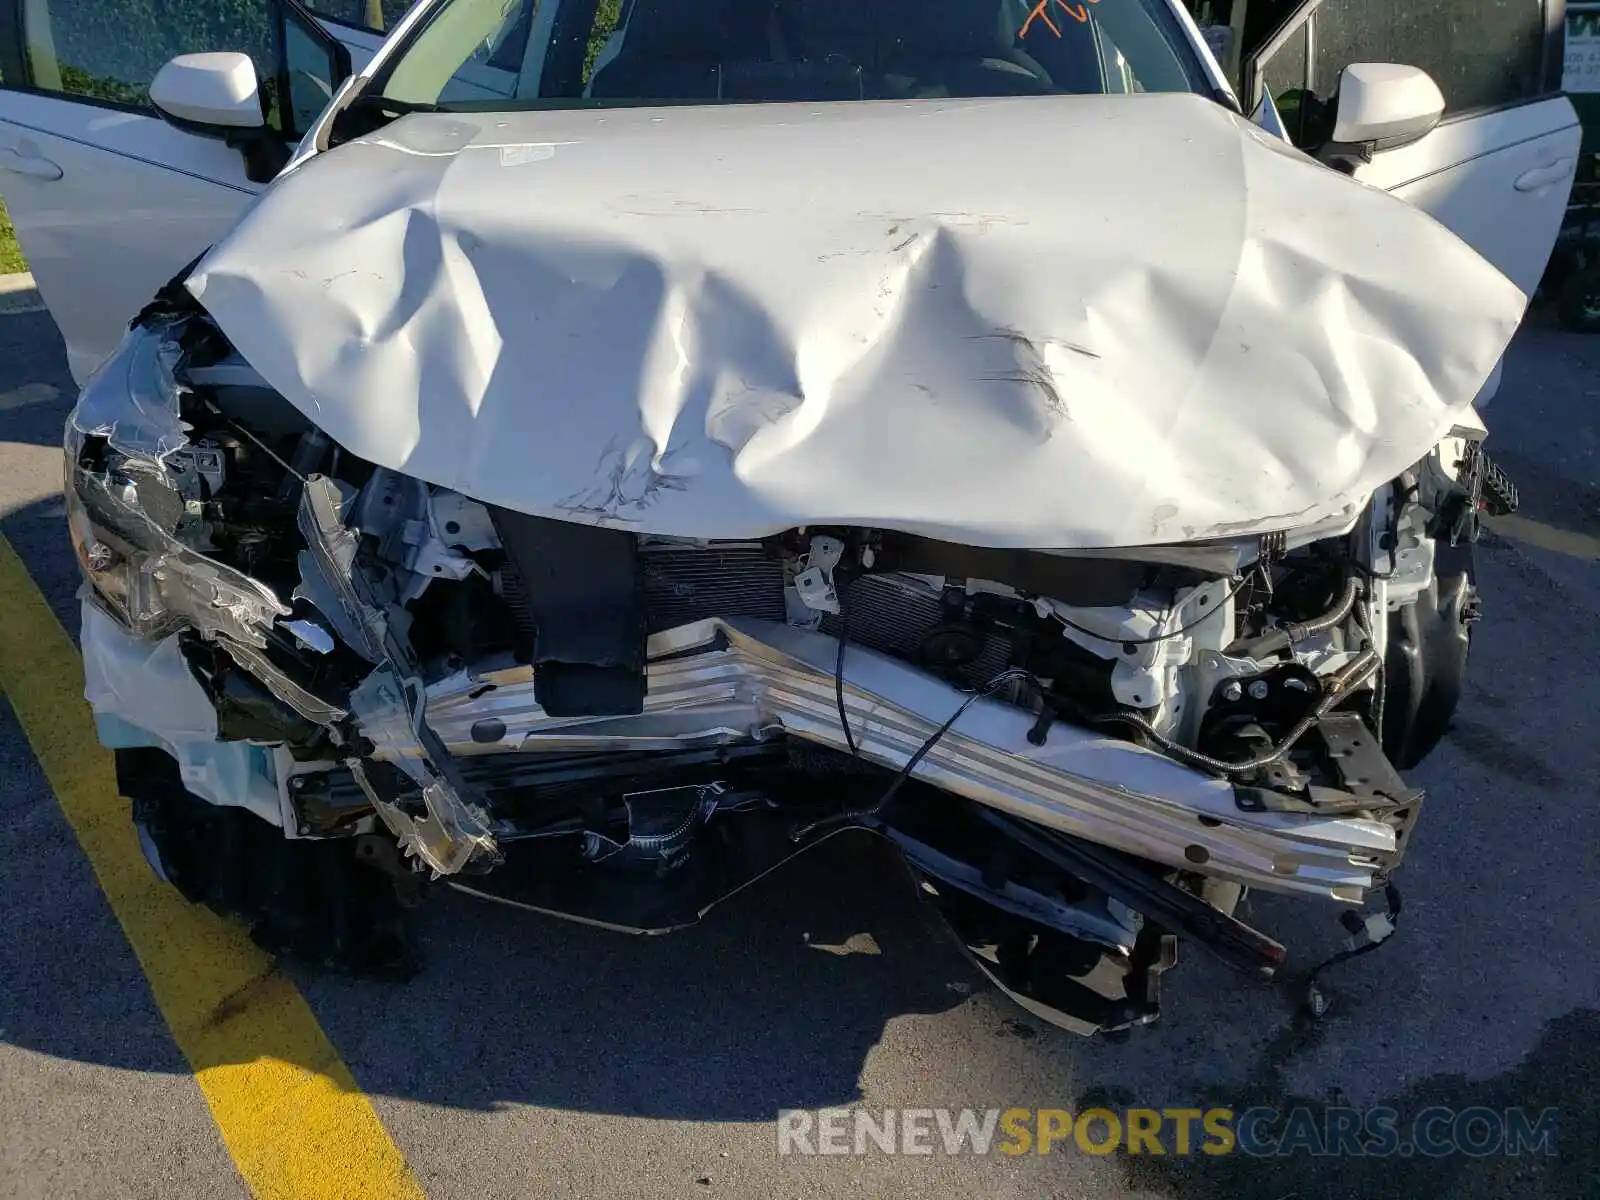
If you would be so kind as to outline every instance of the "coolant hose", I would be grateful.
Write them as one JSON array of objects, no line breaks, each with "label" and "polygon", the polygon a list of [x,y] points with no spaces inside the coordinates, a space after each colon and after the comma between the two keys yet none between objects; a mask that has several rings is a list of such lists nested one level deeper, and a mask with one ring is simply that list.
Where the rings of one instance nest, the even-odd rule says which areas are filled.
[{"label": "coolant hose", "polygon": [[1306,640],[1315,634],[1333,628],[1347,619],[1355,606],[1359,593],[1359,581],[1353,576],[1347,580],[1343,593],[1333,607],[1321,615],[1306,621],[1282,625],[1256,637],[1237,641],[1228,646],[1225,652],[1228,656],[1260,658],[1279,652]]}]

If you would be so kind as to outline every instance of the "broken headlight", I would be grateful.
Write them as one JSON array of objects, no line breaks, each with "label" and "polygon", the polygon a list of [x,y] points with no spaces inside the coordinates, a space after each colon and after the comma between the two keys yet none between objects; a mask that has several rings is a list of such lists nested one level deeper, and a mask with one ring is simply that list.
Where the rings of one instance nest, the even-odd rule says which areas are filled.
[{"label": "broken headlight", "polygon": [[182,389],[174,374],[180,355],[175,322],[157,319],[134,327],[86,385],[65,429],[65,496],[71,540],[83,572],[104,607],[130,629],[151,639],[191,626],[208,638],[220,634],[259,647],[266,645],[262,630],[290,612],[265,585],[205,555],[209,537],[203,513],[204,475],[214,467],[204,450],[190,445],[181,416]]}]

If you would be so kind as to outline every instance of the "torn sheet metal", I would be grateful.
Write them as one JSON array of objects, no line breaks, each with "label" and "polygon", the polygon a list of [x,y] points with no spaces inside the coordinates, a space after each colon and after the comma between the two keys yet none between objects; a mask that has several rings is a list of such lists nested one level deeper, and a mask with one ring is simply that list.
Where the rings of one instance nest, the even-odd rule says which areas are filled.
[{"label": "torn sheet metal", "polygon": [[[69,529],[82,566],[104,602],[130,628],[155,641],[190,625],[207,639],[222,637],[256,648],[266,647],[264,631],[290,612],[268,586],[194,548],[208,544],[200,503],[182,487],[215,470],[215,463],[193,453],[180,412],[182,388],[173,375],[181,354],[177,329],[183,319],[156,316],[139,323],[87,383],[69,417],[64,438],[65,494]],[[89,470],[80,464],[88,438],[104,438],[108,452],[105,470]]]},{"label": "torn sheet metal", "polygon": [[[438,746],[435,757],[416,752],[394,759],[394,763],[419,791],[424,813],[416,816],[405,811],[394,795],[387,795],[375,784],[361,759],[352,757],[346,763],[366,796],[395,837],[404,853],[417,857],[438,875],[454,875],[473,863],[486,869],[501,860],[485,809],[464,799],[464,789],[445,777],[438,763],[448,764],[448,755]],[[424,700],[420,681],[402,684],[388,667],[380,667],[351,694],[351,705],[360,726],[401,725],[416,738],[416,750],[437,748],[437,740],[424,725]]]},{"label": "torn sheet metal", "polygon": [[431,488],[421,480],[379,467],[362,488],[354,504],[350,523],[378,542],[378,556],[404,572],[397,599],[404,605],[418,598],[434,581],[459,581],[483,570],[461,549],[478,550],[500,547],[490,514],[483,505],[457,493]]},{"label": "torn sheet metal", "polygon": [[68,456],[67,517],[74,545],[99,559],[84,562],[105,602],[115,607],[124,623],[147,638],[158,639],[189,625],[207,639],[226,638],[230,643],[265,649],[265,629],[292,612],[268,586],[184,544],[151,515],[152,509],[181,507],[163,469],[130,465],[104,475],[77,467]]},{"label": "torn sheet metal", "polygon": [[327,602],[323,611],[349,645],[377,667],[350,695],[351,713],[364,736],[369,727],[400,724],[412,739],[413,750],[395,763],[418,790],[426,813],[419,817],[406,812],[397,798],[375,784],[359,757],[352,756],[346,762],[371,803],[407,854],[415,855],[439,875],[458,873],[471,865],[487,869],[501,859],[483,807],[426,719],[426,696],[408,645],[396,634],[386,605],[356,565],[357,535],[344,524],[342,511],[345,499],[335,481],[318,474],[305,479],[296,523],[308,546],[299,558],[306,593]]},{"label": "torn sheet metal", "polygon": [[228,655],[242,668],[254,677],[277,699],[309,721],[328,728],[330,736],[337,745],[343,738],[336,724],[349,715],[346,710],[307,691],[276,666],[264,652],[223,638],[220,643]]},{"label": "torn sheet metal", "polygon": [[293,597],[307,599],[321,611],[344,642],[369,662],[382,663],[389,658],[387,623],[382,609],[363,602],[354,584],[354,563],[359,541],[357,533],[345,525],[342,512],[345,500],[336,483],[325,476],[315,475],[305,480],[296,523],[309,548],[297,557],[302,580]]},{"label": "torn sheet metal", "polygon": [[[742,539],[818,522],[891,528],[973,545],[1054,549],[1156,544],[1283,530],[1332,518],[1424,455],[1459,418],[1499,359],[1525,308],[1522,293],[1471,249],[1416,208],[1319,165],[1210,100],[1185,94],[411,115],[288,174],[202,263],[187,284],[259,373],[351,453],[517,512],[687,537]],[[501,154],[512,143],[549,147],[540,157]]]}]

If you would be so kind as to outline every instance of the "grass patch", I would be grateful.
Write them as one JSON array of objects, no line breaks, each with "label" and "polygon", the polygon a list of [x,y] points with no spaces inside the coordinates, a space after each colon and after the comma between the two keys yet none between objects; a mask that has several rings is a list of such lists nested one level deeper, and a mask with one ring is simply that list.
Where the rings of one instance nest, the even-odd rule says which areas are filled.
[{"label": "grass patch", "polygon": [[18,242],[10,218],[0,202],[0,274],[5,274],[26,271],[27,265]]}]

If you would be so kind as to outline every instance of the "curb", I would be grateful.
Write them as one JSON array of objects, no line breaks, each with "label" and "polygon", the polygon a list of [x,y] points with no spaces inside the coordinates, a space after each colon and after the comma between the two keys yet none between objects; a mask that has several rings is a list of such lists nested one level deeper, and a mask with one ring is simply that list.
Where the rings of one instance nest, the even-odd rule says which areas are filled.
[{"label": "curb", "polygon": [[7,315],[46,311],[46,307],[30,272],[0,275],[0,315]]}]

